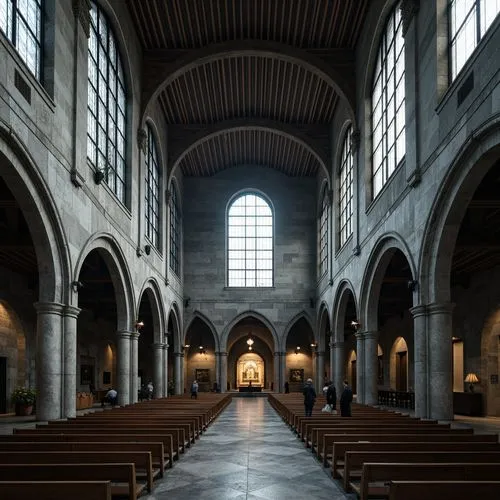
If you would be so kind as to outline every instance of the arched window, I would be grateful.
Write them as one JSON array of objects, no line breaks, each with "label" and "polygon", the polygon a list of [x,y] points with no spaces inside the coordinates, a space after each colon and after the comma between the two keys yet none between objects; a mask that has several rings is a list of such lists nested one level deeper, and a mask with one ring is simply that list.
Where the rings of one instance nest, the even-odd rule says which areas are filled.
[{"label": "arched window", "polygon": [[170,267],[173,271],[173,272],[179,276],[180,272],[180,213],[178,195],[175,185],[172,182],[170,193],[169,207],[170,213]]},{"label": "arched window", "polygon": [[154,136],[151,127],[147,126],[147,149],[146,162],[147,166],[146,175],[146,197],[145,201],[146,209],[146,234],[148,238],[157,249],[159,248],[159,219],[160,215],[159,192],[160,174],[157,150]]},{"label": "arched window", "polygon": [[125,202],[125,191],[126,111],[126,95],[123,68],[113,31],[103,10],[92,1],[90,33],[88,56],[88,116],[87,155],[96,170],[102,172],[107,184],[121,202]]},{"label": "arched window", "polygon": [[262,197],[254,193],[247,193],[234,200],[229,208],[227,225],[228,229],[228,287],[273,287],[273,214],[270,206]]},{"label": "arched window", "polygon": [[384,32],[381,37],[373,80],[372,91],[372,155],[373,168],[372,177],[374,197],[379,193],[405,155],[405,73],[404,42],[400,7],[398,3],[388,17]]},{"label": "arched window", "polygon": [[327,187],[325,186],[323,193],[319,229],[319,277],[323,276],[323,274],[327,272],[328,268],[328,234],[329,212],[329,199]]},{"label": "arched window", "polygon": [[451,68],[451,79],[453,80],[460,71],[475,49],[479,42],[500,12],[500,0],[449,0],[449,31]]},{"label": "arched window", "polygon": [[43,9],[42,0],[0,0],[0,28],[7,38],[14,46],[22,59],[28,68],[39,81],[41,77],[42,28],[42,17]]},{"label": "arched window", "polygon": [[352,138],[352,128],[350,125],[344,137],[342,149],[340,170],[339,209],[339,243],[342,247],[352,233],[353,196],[353,160],[351,140]]}]

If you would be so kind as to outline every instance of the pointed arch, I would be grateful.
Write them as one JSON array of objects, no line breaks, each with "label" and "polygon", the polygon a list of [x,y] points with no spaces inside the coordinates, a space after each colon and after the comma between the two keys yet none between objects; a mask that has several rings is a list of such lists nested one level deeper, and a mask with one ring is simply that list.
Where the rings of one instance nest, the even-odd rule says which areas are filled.
[{"label": "pointed arch", "polygon": [[283,346],[287,346],[286,345],[287,338],[290,331],[296,323],[298,321],[301,319],[305,320],[314,333],[313,321],[309,315],[306,311],[301,311],[293,316],[289,321],[284,329],[283,334],[281,341]]},{"label": "pointed arch", "polygon": [[166,328],[165,317],[165,312],[158,282],[155,277],[150,277],[145,282],[139,294],[139,299],[136,305],[136,310],[139,311],[139,310],[143,295],[146,294],[150,302],[153,315],[153,319],[154,343],[160,343],[164,342]]},{"label": "pointed arch", "polygon": [[271,333],[273,339],[275,351],[279,351],[281,347],[280,340],[276,330],[274,326],[270,320],[260,313],[252,310],[248,310],[239,314],[228,323],[224,329],[221,336],[220,343],[220,349],[223,351],[227,350],[227,344],[229,335],[234,326],[239,322],[244,319],[249,317],[257,320],[262,322],[268,329]]},{"label": "pointed arch", "polygon": [[183,345],[181,335],[182,337],[182,318],[180,313],[178,304],[174,301],[171,305],[166,324],[168,329],[169,323],[172,315],[172,323],[174,330],[173,332],[166,332],[171,335],[171,337],[174,343],[173,344],[174,352],[182,352],[181,347]]},{"label": "pointed arch", "polygon": [[136,304],[130,271],[127,264],[127,260],[124,255],[120,246],[114,236],[108,233],[100,232],[91,236],[84,245],[76,263],[73,275],[73,281],[77,281],[84,262],[89,253],[94,250],[98,251],[107,265],[112,281],[115,293],[117,309],[117,330],[133,331],[134,327],[134,322],[137,315]]},{"label": "pointed arch", "polygon": [[345,315],[346,316],[348,302],[351,296],[354,302],[355,308],[358,316],[359,312],[358,303],[353,285],[349,280],[345,279],[340,282],[340,283],[337,289],[334,300],[333,313],[334,342],[344,342]]},{"label": "pointed arch", "polygon": [[219,337],[216,329],[212,321],[204,314],[200,310],[195,310],[188,324],[185,326],[183,334],[183,343],[185,342],[186,336],[191,326],[196,319],[203,321],[211,332],[213,336],[215,344],[215,351],[218,352],[220,348]]},{"label": "pointed arch", "polygon": [[[391,232],[383,235],[378,239],[371,252],[368,261],[362,280],[360,296],[360,319],[363,329],[367,331],[377,331],[378,327],[378,301],[384,275],[388,265],[395,252],[398,250],[402,252],[410,268],[412,279],[415,279],[416,273],[416,267],[411,253],[407,244],[402,236],[395,232]],[[416,303],[416,294],[413,294],[414,306]]]}]

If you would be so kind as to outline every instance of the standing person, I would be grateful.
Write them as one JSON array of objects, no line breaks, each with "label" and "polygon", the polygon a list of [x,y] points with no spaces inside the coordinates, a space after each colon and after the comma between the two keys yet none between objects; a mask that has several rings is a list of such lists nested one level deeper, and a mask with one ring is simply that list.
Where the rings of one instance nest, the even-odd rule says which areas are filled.
[{"label": "standing person", "polygon": [[285,394],[289,394],[290,393],[289,386],[289,382],[287,382],[289,381],[285,382],[284,386]]},{"label": "standing person", "polygon": [[344,379],[343,386],[344,388],[340,400],[340,409],[342,417],[351,417],[351,405],[353,397],[352,389],[349,387],[348,382]]},{"label": "standing person", "polygon": [[191,387],[191,398],[197,399],[198,389],[199,387],[197,381],[198,380],[194,380]]},{"label": "standing person", "polygon": [[152,381],[149,381],[146,388],[147,390],[147,399],[151,400],[152,398],[153,400],[154,387]]},{"label": "standing person", "polygon": [[315,403],[316,397],[316,393],[314,388],[312,384],[312,379],[308,378],[303,390],[304,400],[305,412],[305,416],[307,417],[312,415],[312,410]]},{"label": "standing person", "polygon": [[327,404],[329,404],[333,413],[336,409],[337,398],[335,384],[334,386],[333,382],[329,382],[328,388],[327,389],[326,396]]}]

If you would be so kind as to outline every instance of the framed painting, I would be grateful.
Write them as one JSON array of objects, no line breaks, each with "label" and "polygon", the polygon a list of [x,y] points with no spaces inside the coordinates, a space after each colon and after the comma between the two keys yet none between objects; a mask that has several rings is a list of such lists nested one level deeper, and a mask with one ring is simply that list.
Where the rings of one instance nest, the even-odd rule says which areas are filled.
[{"label": "framed painting", "polygon": [[304,369],[300,368],[301,369],[290,369],[289,380],[289,382],[298,383],[304,382]]},{"label": "framed painting", "polygon": [[86,385],[93,384],[94,382],[94,365],[85,364],[81,364],[80,367],[80,385]]},{"label": "framed painting", "polygon": [[208,369],[196,369],[195,372],[195,377],[198,383],[209,383],[210,381],[210,370]]}]

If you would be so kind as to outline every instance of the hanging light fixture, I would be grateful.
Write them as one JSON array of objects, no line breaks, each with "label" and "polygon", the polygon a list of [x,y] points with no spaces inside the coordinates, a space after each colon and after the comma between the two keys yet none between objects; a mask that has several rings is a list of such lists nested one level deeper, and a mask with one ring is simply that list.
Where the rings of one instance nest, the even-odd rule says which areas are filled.
[{"label": "hanging light fixture", "polygon": [[248,350],[251,351],[253,350],[253,347],[254,341],[251,336],[251,332],[249,335],[249,337],[246,341],[246,342],[248,346]]}]

